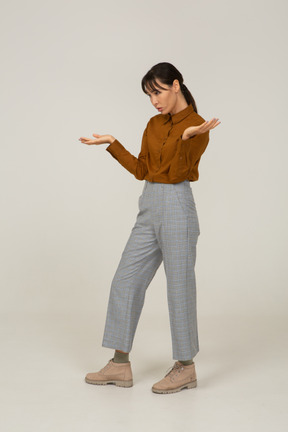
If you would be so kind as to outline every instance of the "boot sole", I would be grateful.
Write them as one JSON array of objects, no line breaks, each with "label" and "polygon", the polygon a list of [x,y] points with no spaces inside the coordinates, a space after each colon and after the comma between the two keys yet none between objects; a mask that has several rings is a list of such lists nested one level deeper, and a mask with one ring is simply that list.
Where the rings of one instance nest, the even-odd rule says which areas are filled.
[{"label": "boot sole", "polygon": [[122,387],[128,388],[133,386],[133,380],[125,381],[114,380],[100,381],[88,380],[90,379],[85,378],[86,383],[91,384],[98,385],[102,385],[113,384],[117,386]]},{"label": "boot sole", "polygon": [[189,383],[173,389],[165,389],[167,390],[160,389],[162,390],[158,389],[152,387],[152,391],[155,393],[160,394],[169,394],[178,392],[182,390],[183,389],[191,389],[197,387],[197,380],[194,381]]}]

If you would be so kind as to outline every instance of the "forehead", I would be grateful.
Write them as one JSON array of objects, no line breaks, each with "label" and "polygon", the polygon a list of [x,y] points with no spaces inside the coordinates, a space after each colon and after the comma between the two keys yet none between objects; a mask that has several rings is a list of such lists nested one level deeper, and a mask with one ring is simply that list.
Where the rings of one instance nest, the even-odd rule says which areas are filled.
[{"label": "forehead", "polygon": [[164,90],[168,90],[169,88],[170,87],[163,83],[162,83],[156,78],[155,78],[151,80],[147,82],[146,81],[145,87],[147,95],[148,93],[152,93],[155,91]]}]

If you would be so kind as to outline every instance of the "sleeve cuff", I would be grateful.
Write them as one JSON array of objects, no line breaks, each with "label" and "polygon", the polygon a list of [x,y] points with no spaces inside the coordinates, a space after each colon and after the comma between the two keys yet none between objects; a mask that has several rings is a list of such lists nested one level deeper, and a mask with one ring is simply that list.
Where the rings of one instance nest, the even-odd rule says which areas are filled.
[{"label": "sleeve cuff", "polygon": [[118,159],[118,157],[127,152],[127,151],[120,142],[116,139],[105,149],[111,154],[111,155],[117,159]]}]

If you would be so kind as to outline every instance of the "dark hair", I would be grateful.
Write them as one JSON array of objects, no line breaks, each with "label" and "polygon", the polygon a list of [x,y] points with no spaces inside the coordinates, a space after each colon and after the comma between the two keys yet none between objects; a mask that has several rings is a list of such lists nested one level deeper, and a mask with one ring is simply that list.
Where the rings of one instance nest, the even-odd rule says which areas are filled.
[{"label": "dark hair", "polygon": [[192,95],[186,86],[183,82],[184,81],[182,75],[172,64],[166,62],[162,62],[153,66],[146,74],[142,79],[141,84],[143,92],[147,94],[147,87],[154,91],[164,88],[159,85],[156,81],[157,78],[161,83],[171,86],[176,78],[179,82],[181,90],[184,96],[187,103],[192,105],[195,112],[197,113],[197,107],[194,99]]}]

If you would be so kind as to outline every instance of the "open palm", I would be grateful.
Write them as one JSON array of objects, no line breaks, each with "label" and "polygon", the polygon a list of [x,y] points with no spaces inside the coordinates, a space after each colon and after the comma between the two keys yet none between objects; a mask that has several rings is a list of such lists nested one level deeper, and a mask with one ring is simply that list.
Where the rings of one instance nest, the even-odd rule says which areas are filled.
[{"label": "open palm", "polygon": [[92,135],[96,138],[93,139],[84,137],[80,137],[79,140],[80,141],[85,144],[90,145],[97,145],[102,144],[111,143],[111,135],[104,135],[94,134]]},{"label": "open palm", "polygon": [[184,131],[183,135],[191,137],[195,135],[203,134],[204,133],[214,128],[220,124],[221,123],[218,118],[214,118],[209,121],[205,121],[205,122],[198,126],[193,126],[189,127]]}]

